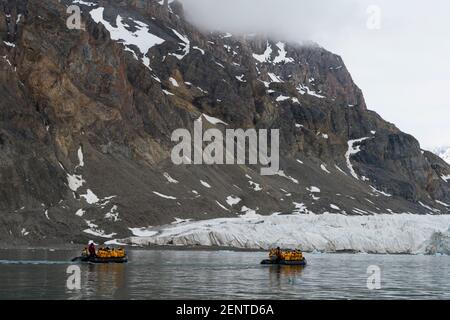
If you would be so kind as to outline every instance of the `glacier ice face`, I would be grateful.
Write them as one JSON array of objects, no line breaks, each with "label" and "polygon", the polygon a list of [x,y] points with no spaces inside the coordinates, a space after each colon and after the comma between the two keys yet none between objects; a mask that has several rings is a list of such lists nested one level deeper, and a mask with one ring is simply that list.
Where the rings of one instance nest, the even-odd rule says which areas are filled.
[{"label": "glacier ice face", "polygon": [[436,232],[431,236],[430,240],[426,243],[425,248],[425,252],[428,254],[439,254],[450,255],[450,225],[449,228],[446,232]]},{"label": "glacier ice face", "polygon": [[[201,221],[196,221],[154,228],[157,233],[148,237],[132,237],[120,241],[136,245],[164,245],[171,244],[181,246],[193,246],[197,245],[257,249],[267,249],[274,246],[289,247],[295,247],[305,251],[335,252],[348,251],[387,254],[396,254],[405,253],[410,254],[429,253],[433,252],[430,241],[438,233],[445,232],[450,224],[450,216],[438,215],[385,214],[373,216],[350,216],[326,213],[319,215],[311,214],[302,214],[262,216],[256,214],[243,216],[235,218],[224,218]],[[442,237],[431,243],[443,243]],[[443,245],[439,245],[439,250],[443,251]]]}]

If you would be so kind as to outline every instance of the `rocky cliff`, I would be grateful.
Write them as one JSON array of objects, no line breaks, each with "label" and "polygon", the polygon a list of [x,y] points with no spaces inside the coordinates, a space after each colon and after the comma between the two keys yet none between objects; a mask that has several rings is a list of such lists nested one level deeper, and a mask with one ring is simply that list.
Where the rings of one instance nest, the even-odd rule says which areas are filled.
[{"label": "rocky cliff", "polygon": [[[129,236],[136,228],[174,223],[187,219],[200,220],[254,213],[265,215],[280,212],[284,214],[325,213],[352,215],[368,215],[405,213],[438,215],[450,213],[450,166],[433,154],[423,151],[415,138],[402,132],[366,107],[362,92],[354,83],[341,58],[314,44],[300,45],[251,35],[235,36],[225,33],[202,32],[185,20],[181,3],[152,0],[129,0],[113,1],[1,0],[0,12],[0,243],[9,244],[85,242],[88,238],[104,240]],[[199,119],[207,127],[215,127],[222,131],[228,128],[280,129],[281,169],[276,176],[261,176],[258,165],[174,165],[170,158],[172,146],[171,133],[178,128],[193,130],[194,121]],[[66,10],[71,4],[81,8],[81,28],[69,28],[67,22],[72,13]]]}]

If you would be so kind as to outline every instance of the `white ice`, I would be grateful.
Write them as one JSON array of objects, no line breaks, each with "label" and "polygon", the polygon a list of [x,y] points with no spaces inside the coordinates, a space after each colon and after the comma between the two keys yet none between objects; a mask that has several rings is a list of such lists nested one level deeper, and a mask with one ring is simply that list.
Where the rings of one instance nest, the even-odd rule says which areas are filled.
[{"label": "white ice", "polygon": [[351,174],[355,179],[359,180],[359,178],[354,169],[350,159],[351,156],[356,154],[361,151],[360,146],[361,145],[359,145],[355,147],[355,144],[360,143],[370,138],[368,137],[357,139],[348,141],[348,150],[345,155],[346,160],[348,169],[349,169]]},{"label": "white ice", "polygon": [[230,206],[232,206],[239,203],[240,201],[241,203],[241,199],[239,197],[233,196],[228,196],[226,199],[227,204]]},{"label": "white ice", "polygon": [[133,45],[137,46],[144,57],[142,62],[148,67],[150,67],[150,60],[146,55],[151,47],[161,44],[166,41],[149,32],[149,26],[142,22],[133,20],[136,25],[137,30],[133,32],[127,29],[128,25],[124,23],[124,19],[119,15],[117,16],[116,21],[117,28],[113,26],[107,21],[103,17],[104,10],[103,6],[90,11],[90,14],[93,20],[97,23],[102,23],[111,35],[111,39],[120,42],[129,50],[126,51],[132,51],[129,46]]},{"label": "white ice", "polygon": [[268,62],[270,62],[270,58],[272,53],[272,49],[270,43],[267,41],[265,52],[262,54],[253,54],[254,59],[255,59],[261,63]]},{"label": "white ice", "polygon": [[171,196],[165,195],[161,193],[154,191],[153,192],[154,194],[162,198],[173,200],[175,200],[178,198]]},{"label": "white ice", "polygon": [[202,120],[202,116],[203,117],[209,122],[214,125],[221,124],[228,126],[229,125],[225,122],[215,117],[213,117],[203,113],[197,120],[200,121]]},{"label": "white ice", "polygon": [[279,42],[275,45],[277,46],[279,50],[279,54],[273,61],[274,64],[282,63],[287,64],[285,63],[290,63],[294,62],[294,59],[292,58],[287,57],[287,52],[285,49],[285,43],[281,42]]},{"label": "white ice", "polygon": [[[446,215],[433,216],[427,215],[395,214],[386,214],[363,216],[350,216],[326,213],[319,215],[312,214],[274,215],[265,217],[257,215],[250,217],[227,218],[181,223],[175,226],[166,226],[153,229],[159,233],[149,237],[132,237],[126,241],[139,245],[166,245],[170,243],[178,245],[226,246],[239,248],[266,249],[276,246],[293,247],[306,251],[334,252],[347,250],[370,253],[426,253],[426,246],[434,232],[445,232],[450,224],[450,216]],[[307,208],[302,204],[298,204],[298,210],[308,212]]]},{"label": "white ice", "polygon": [[164,172],[163,176],[166,178],[169,183],[177,184],[180,182],[170,176],[169,173],[165,172]]},{"label": "white ice", "polygon": [[326,97],[322,95],[321,95],[315,91],[310,89],[308,86],[301,84],[300,83],[297,87],[297,91],[302,95],[306,94],[318,98],[322,99]]},{"label": "white ice", "polygon": [[203,186],[207,188],[211,188],[211,185],[206,182],[202,180],[200,180],[200,182]]}]

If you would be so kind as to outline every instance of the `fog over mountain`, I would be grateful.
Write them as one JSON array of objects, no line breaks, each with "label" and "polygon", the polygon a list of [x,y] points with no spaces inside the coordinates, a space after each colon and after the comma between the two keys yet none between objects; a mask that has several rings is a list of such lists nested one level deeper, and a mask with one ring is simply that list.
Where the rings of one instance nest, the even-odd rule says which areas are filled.
[{"label": "fog over mountain", "polygon": [[[311,2],[302,0],[232,0],[228,1],[214,0],[182,0],[192,22],[204,28],[221,29],[232,32],[257,33],[263,32],[295,41],[311,40],[342,56],[356,82],[363,90],[369,108],[375,110],[388,120],[394,123],[401,129],[416,136],[421,143],[422,147],[429,150],[450,144],[450,102],[446,93],[450,81],[448,77],[450,70],[450,42],[446,40],[450,37],[450,21],[448,17],[450,2],[443,0],[434,1],[428,5],[420,1],[354,0],[332,1],[323,0]],[[367,23],[374,11],[374,6],[380,10],[380,29],[367,29]]]}]

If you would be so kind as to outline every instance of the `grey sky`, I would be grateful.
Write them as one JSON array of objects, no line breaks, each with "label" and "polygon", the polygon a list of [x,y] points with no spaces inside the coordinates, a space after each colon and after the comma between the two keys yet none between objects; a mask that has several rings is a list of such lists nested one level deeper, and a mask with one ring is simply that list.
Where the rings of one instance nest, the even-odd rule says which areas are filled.
[{"label": "grey sky", "polygon": [[[446,0],[421,1],[417,0],[317,0],[313,1],[297,0],[182,0],[190,18],[193,22],[204,28],[246,33],[261,32],[276,35],[292,41],[312,40],[329,50],[342,56],[355,81],[363,90],[369,108],[377,111],[387,120],[394,123],[405,132],[413,134],[421,143],[423,148],[429,148],[450,144],[450,1]],[[369,15],[366,10],[372,5],[378,6],[381,11],[381,29],[370,30],[367,26]]]}]

